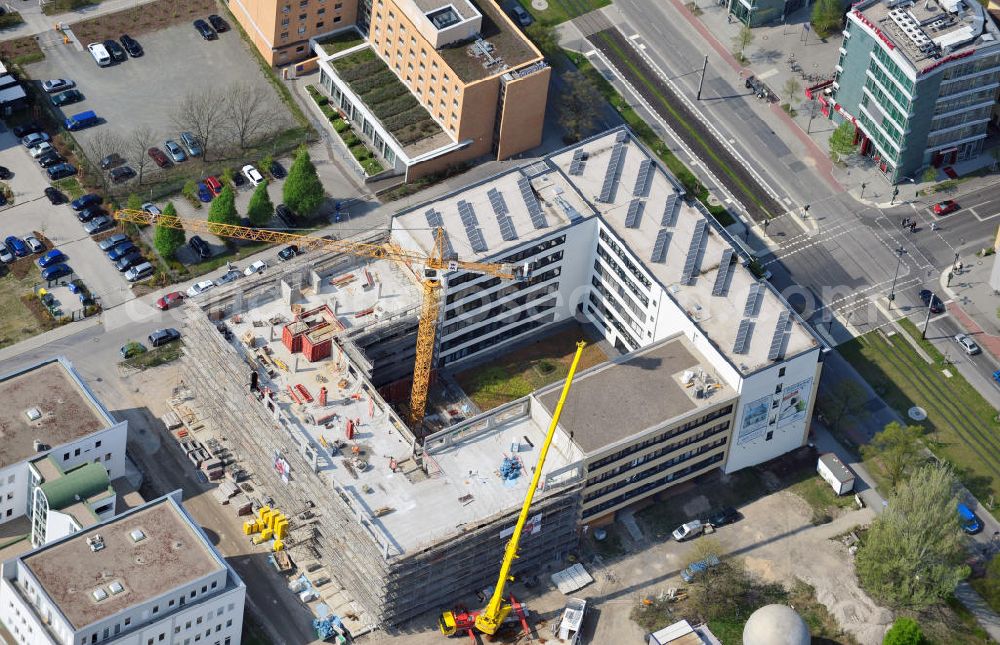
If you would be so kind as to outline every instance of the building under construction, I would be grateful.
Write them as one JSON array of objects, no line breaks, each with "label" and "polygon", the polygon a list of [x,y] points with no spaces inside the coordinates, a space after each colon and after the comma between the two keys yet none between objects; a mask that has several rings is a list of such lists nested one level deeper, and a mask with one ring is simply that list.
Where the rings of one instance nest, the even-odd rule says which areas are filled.
[{"label": "building under construction", "polygon": [[[821,365],[822,345],[773,288],[754,277],[728,235],[698,204],[687,202],[677,182],[622,128],[396,215],[390,237],[369,240],[430,253],[434,228],[445,231],[447,252],[465,260],[523,265],[527,277],[513,281],[456,270],[444,276],[434,368],[449,369],[503,348],[562,320],[581,315],[599,328],[623,356],[579,374],[554,440],[513,573],[539,574],[575,546],[581,524],[602,520],[631,503],[718,468],[729,472],[779,456],[804,444]],[[422,294],[419,265],[314,252],[214,291],[189,305],[183,365],[188,406],[209,422],[253,473],[255,486],[293,519],[287,545],[323,562],[367,625],[392,625],[426,611],[446,608],[460,595],[492,585],[559,393],[555,385],[465,421],[430,408],[432,434],[415,436],[376,390],[411,373]]]}]

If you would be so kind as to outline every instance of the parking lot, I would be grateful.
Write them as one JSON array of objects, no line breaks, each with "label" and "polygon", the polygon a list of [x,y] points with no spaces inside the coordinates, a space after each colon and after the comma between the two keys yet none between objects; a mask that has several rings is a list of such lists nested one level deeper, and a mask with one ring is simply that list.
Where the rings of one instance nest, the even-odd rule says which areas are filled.
[{"label": "parking lot", "polygon": [[[83,44],[80,49],[72,44],[49,50],[44,61],[27,66],[26,71],[33,79],[64,78],[74,80],[85,99],[59,109],[64,117],[88,110],[94,110],[102,121],[99,125],[77,132],[76,137],[90,155],[93,140],[109,128],[127,140],[140,128],[147,127],[155,134],[151,143],[162,149],[164,139],[177,139],[181,130],[175,122],[179,104],[189,92],[209,92],[213,87],[223,89],[236,82],[250,84],[271,101],[279,117],[268,122],[272,133],[291,124],[291,118],[274,89],[264,77],[238,34],[231,30],[221,34],[217,40],[205,41],[188,22],[143,35],[138,38],[145,54],[101,69]],[[144,173],[159,170],[145,152],[146,146],[141,143],[121,152],[132,167],[138,171],[136,156],[144,157]],[[211,149],[231,140],[221,125],[215,131],[215,144],[210,140],[209,159],[219,159],[219,154]]]}]

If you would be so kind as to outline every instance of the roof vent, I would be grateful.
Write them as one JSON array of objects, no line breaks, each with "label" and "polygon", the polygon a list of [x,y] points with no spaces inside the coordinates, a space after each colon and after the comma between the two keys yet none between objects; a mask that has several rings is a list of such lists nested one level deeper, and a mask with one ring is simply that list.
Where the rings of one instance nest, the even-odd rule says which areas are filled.
[{"label": "roof vent", "polygon": [[88,537],[86,541],[92,552],[97,552],[104,549],[105,547],[104,541],[102,536],[96,533],[93,537]]},{"label": "roof vent", "polygon": [[97,588],[92,591],[92,596],[95,601],[99,602],[104,600],[108,597],[108,593],[102,588]]},{"label": "roof vent", "polygon": [[121,593],[125,590],[123,586],[120,582],[116,581],[111,583],[108,588],[112,594],[116,595]]},{"label": "roof vent", "polygon": [[131,539],[136,543],[141,541],[145,539],[146,537],[145,533],[142,530],[137,528],[131,531],[130,534]]},{"label": "roof vent", "polygon": [[29,420],[33,422],[39,420],[42,416],[42,412],[36,407],[31,407],[25,411],[25,414]]}]

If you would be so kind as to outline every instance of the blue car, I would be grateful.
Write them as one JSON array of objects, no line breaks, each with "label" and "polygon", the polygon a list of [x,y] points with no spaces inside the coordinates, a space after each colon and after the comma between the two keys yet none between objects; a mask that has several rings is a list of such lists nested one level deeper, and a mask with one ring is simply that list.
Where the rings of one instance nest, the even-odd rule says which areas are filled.
[{"label": "blue car", "polygon": [[59,249],[52,249],[39,258],[37,262],[38,265],[42,270],[52,265],[63,262],[69,258]]},{"label": "blue car", "polygon": [[961,525],[964,532],[971,535],[978,533],[982,530],[983,526],[981,521],[975,513],[964,504],[959,502],[957,509]]},{"label": "blue car", "polygon": [[113,262],[118,260],[133,251],[137,250],[135,246],[130,242],[126,242],[111,249],[107,254],[108,258]]},{"label": "blue car", "polygon": [[48,281],[52,281],[69,275],[73,273],[73,271],[67,264],[56,264],[43,270],[41,274],[42,279]]},{"label": "blue car", "polygon": [[91,193],[92,194],[86,194],[72,201],[70,205],[74,211],[79,211],[90,206],[99,205],[102,201],[102,197],[99,195]]},{"label": "blue car", "polygon": [[212,195],[205,183],[199,182],[197,185],[197,193],[198,197],[202,202],[207,203],[212,201]]},{"label": "blue car", "polygon": [[5,240],[5,245],[11,253],[18,257],[26,257],[30,252],[24,241],[15,236],[8,236]]}]

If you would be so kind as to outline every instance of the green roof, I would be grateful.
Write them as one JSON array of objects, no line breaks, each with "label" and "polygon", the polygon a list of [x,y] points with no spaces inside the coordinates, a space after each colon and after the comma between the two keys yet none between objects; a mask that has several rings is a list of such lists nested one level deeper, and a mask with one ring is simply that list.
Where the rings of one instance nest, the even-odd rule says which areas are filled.
[{"label": "green roof", "polygon": [[108,474],[104,466],[98,463],[88,463],[69,471],[63,476],[50,482],[43,483],[40,487],[46,497],[50,510],[59,510],[67,507],[75,503],[80,499],[86,499],[107,490],[110,485]]}]

